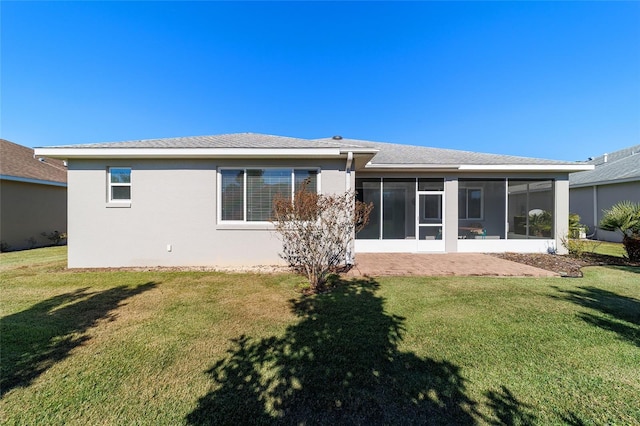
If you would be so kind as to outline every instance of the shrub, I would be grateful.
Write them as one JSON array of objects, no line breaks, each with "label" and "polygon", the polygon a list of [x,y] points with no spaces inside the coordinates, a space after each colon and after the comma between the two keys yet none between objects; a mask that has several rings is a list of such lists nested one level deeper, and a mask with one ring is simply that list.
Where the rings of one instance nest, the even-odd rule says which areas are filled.
[{"label": "shrub", "polygon": [[367,224],[373,205],[356,201],[353,191],[335,195],[324,195],[309,191],[304,186],[296,193],[293,199],[278,196],[274,199],[273,224],[283,243],[283,249],[280,255],[289,265],[307,276],[312,293],[322,290],[329,274],[352,261],[352,244],[355,233]]},{"label": "shrub", "polygon": [[569,237],[571,236],[563,236],[561,240],[562,245],[566,248],[569,254],[578,257],[582,257],[586,253],[594,253],[598,246],[602,244],[602,241],[573,238]]},{"label": "shrub", "polygon": [[580,223],[580,219],[581,219],[579,215],[575,213],[569,213],[569,238],[580,238],[581,232],[587,233],[589,228],[587,226]]},{"label": "shrub", "polygon": [[604,215],[599,225],[601,229],[611,231],[618,231],[622,233],[623,237],[623,244],[629,260],[636,262],[640,262],[640,203],[634,203],[630,201],[623,201],[616,204],[609,209],[604,211]]},{"label": "shrub", "polygon": [[61,233],[56,230],[50,233],[42,232],[41,235],[45,237],[51,241],[53,245],[58,245],[67,237],[66,233]]}]

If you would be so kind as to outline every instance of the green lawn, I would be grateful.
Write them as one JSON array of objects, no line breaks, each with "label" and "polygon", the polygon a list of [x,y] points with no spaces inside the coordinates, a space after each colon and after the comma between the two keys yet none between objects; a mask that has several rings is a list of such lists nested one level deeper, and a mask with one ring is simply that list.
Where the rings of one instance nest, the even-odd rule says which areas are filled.
[{"label": "green lawn", "polygon": [[587,267],[584,279],[484,278],[382,278],[338,283],[332,292],[317,296],[302,296],[294,289],[302,280],[297,276],[184,272],[66,271],[64,246],[0,255],[1,290],[0,311],[1,374],[0,424],[23,424],[285,424],[594,424],[640,424],[640,272],[639,268]]},{"label": "green lawn", "polygon": [[591,251],[595,253],[618,257],[626,257],[626,252],[622,243],[616,243],[600,241],[593,241],[593,248]]}]

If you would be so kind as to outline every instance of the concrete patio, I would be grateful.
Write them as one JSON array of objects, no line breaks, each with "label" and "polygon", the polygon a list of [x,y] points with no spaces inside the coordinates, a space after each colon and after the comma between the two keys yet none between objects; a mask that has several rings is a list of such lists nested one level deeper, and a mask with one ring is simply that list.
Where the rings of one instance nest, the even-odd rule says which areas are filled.
[{"label": "concrete patio", "polygon": [[425,254],[395,253],[359,253],[356,257],[356,265],[348,272],[347,276],[355,277],[360,276],[392,276],[396,275],[453,276],[482,276],[537,277],[550,277],[559,276],[557,273],[502,259],[487,254],[469,253]]}]

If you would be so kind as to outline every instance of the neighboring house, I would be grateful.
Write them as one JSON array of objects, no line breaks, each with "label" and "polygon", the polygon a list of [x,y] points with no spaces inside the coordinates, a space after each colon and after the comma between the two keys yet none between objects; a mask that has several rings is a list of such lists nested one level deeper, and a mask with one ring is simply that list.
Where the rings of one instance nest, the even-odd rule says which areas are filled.
[{"label": "neighboring house", "polygon": [[308,187],[321,193],[342,193],[346,190],[356,190],[360,199],[375,204],[371,221],[356,237],[355,252],[529,252],[563,251],[560,240],[567,233],[569,206],[568,172],[592,169],[586,164],[344,139],[338,136],[314,140],[244,133],[220,135],[39,148],[35,153],[68,160],[69,196],[69,267],[82,267],[223,265],[279,263],[280,242],[270,222],[272,200],[275,194],[292,195],[301,182],[308,181]]},{"label": "neighboring house", "polygon": [[55,232],[65,233],[67,228],[67,170],[62,160],[48,158],[35,158],[33,149],[0,139],[0,239],[4,249],[17,250],[52,244],[50,240],[40,234],[44,232],[48,234]]},{"label": "neighboring house", "polygon": [[570,212],[580,214],[581,222],[589,227],[589,232],[598,240],[618,242],[623,241],[620,233],[602,230],[597,227],[603,216],[603,211],[624,200],[629,200],[637,203],[640,202],[640,144],[625,149],[591,159],[587,162],[595,166],[594,170],[579,172],[570,174]]}]

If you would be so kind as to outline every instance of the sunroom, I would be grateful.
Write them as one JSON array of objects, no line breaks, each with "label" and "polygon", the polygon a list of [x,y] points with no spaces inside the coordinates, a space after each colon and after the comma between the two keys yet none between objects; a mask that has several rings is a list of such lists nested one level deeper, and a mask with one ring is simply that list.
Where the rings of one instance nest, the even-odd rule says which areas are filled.
[{"label": "sunroom", "polygon": [[[558,213],[557,178],[528,178],[520,176],[489,177],[443,176],[425,176],[421,177],[369,176],[356,178],[357,199],[374,205],[369,224],[356,235],[355,252],[495,252],[502,251],[543,252],[557,249],[556,220]],[[561,188],[566,186],[562,180]]]}]

